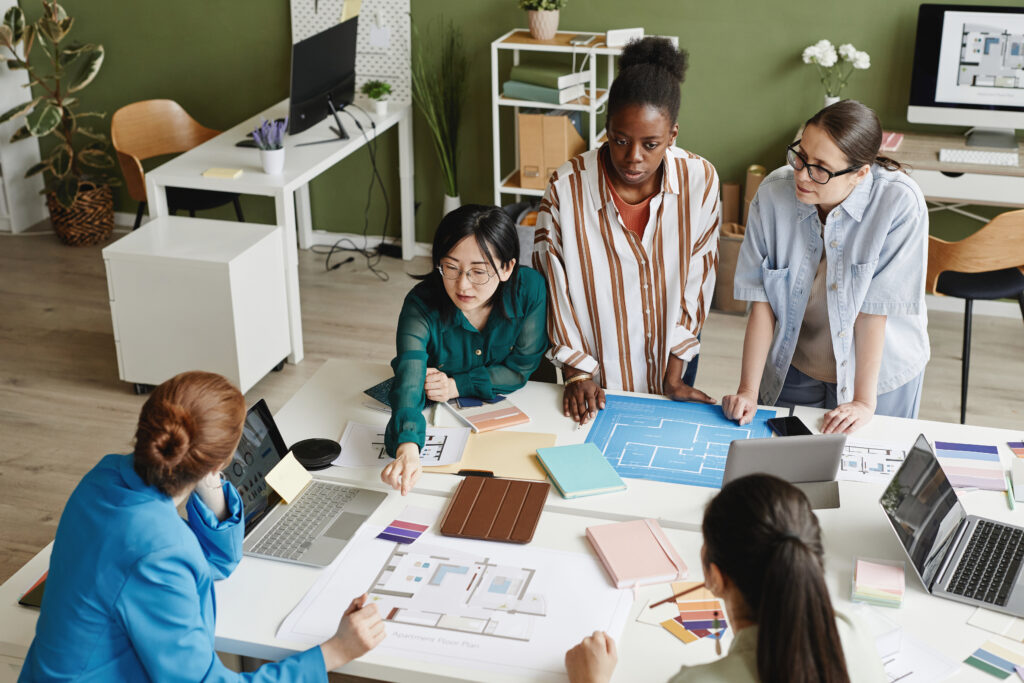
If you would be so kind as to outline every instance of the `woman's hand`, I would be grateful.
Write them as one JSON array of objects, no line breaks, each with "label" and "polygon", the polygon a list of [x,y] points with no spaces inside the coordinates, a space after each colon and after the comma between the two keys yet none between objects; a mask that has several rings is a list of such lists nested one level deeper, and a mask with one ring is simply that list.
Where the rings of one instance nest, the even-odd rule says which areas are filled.
[{"label": "woman's hand", "polygon": [[617,662],[617,654],[614,640],[602,631],[595,631],[592,635],[585,638],[577,645],[568,651],[565,656],[565,665],[570,683],[605,683],[610,680]]},{"label": "woman's hand", "polygon": [[823,434],[836,433],[842,433],[849,434],[859,429],[867,424],[873,416],[875,407],[867,402],[856,400],[843,404],[828,412],[824,416],[821,430]]},{"label": "woman's hand", "polygon": [[722,404],[723,412],[726,418],[737,421],[738,425],[745,425],[750,423],[755,415],[757,410],[757,397],[754,392],[742,391],[738,391],[738,394],[726,395],[722,400]]},{"label": "woman's hand", "polygon": [[396,451],[395,460],[384,468],[381,474],[382,481],[396,490],[400,490],[403,496],[412,490],[422,471],[418,446],[412,442],[406,442],[399,445]]},{"label": "woman's hand", "polygon": [[343,615],[335,635],[321,646],[327,672],[331,671],[361,656],[378,645],[386,636],[385,627],[375,604],[366,605],[367,596],[365,593],[354,599]]},{"label": "woman's hand", "polygon": [[195,492],[206,507],[215,515],[218,520],[223,522],[228,516],[227,503],[220,472],[218,469],[204,476],[196,485]]},{"label": "woman's hand", "polygon": [[605,407],[605,392],[592,378],[566,383],[563,390],[563,409],[565,417],[570,417],[582,426],[597,416],[597,411]]},{"label": "woman's hand", "polygon": [[458,397],[458,390],[455,380],[439,370],[435,368],[428,368],[426,374],[424,385],[425,394],[428,399],[437,402],[446,402],[451,399]]}]

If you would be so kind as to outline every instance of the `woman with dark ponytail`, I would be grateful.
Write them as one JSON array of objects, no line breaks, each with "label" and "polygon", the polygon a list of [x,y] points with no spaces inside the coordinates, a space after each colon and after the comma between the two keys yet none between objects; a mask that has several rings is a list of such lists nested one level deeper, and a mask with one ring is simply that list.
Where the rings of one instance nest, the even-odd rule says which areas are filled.
[{"label": "woman with dark ponytail", "polygon": [[[278,681],[327,681],[326,673],[373,649],[384,636],[384,626],[374,605],[364,605],[365,595],[353,600],[333,637],[321,645],[245,675],[228,670],[214,651],[214,581],[229,576],[241,559],[243,528],[242,500],[233,486],[220,478],[220,471],[228,465],[240,439],[246,410],[243,395],[221,375],[188,371],[157,386],[141,409],[132,454],[106,456],[80,481],[64,509],[53,546],[40,617],[19,681]],[[187,520],[181,519],[176,508],[185,503]]]},{"label": "woman with dark ponytail", "polygon": [[[734,636],[728,655],[713,663],[683,668],[669,683],[705,681],[728,683],[866,683],[886,680],[873,639],[854,619],[833,610],[823,575],[823,553],[819,524],[804,494],[790,484],[769,475],[751,475],[726,484],[704,512],[702,560],[705,586],[723,600]],[[615,663],[613,642],[600,631],[589,637],[566,654],[566,665],[571,683],[603,683],[610,679]]]},{"label": "woman with dark ponytail", "polygon": [[821,431],[850,433],[864,426],[874,414],[917,418],[925,367],[930,355],[924,292],[929,217],[922,192],[897,162],[879,155],[883,129],[874,111],[855,100],[843,100],[820,111],[806,122],[801,139],[787,147],[787,165],[771,173],[762,183],[751,205],[734,281],[734,297],[753,302],[746,329],[739,389],[722,399],[724,414],[744,425],[752,419],[758,403],[788,407],[802,405],[827,408]]},{"label": "woman with dark ponytail", "polygon": [[582,424],[595,417],[604,404],[604,389],[611,389],[661,394],[673,399],[711,403],[715,400],[694,387],[702,327],[708,314],[718,261],[719,183],[714,167],[705,159],[676,147],[681,84],[687,67],[687,55],[666,39],[649,37],[626,46],[619,61],[619,72],[609,90],[606,145],[571,159],[552,175],[540,209],[535,237],[534,267],[546,275],[548,290],[548,331],[552,344],[549,355],[564,375],[563,413]]}]

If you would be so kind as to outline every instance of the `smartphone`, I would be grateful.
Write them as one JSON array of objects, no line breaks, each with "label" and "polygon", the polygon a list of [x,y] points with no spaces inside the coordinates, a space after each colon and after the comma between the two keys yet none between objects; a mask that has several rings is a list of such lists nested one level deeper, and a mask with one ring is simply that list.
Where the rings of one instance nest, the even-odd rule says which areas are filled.
[{"label": "smartphone", "polygon": [[598,36],[594,35],[579,34],[572,37],[569,41],[570,45],[581,46],[589,45]]},{"label": "smartphone", "polygon": [[797,417],[793,416],[787,417],[779,417],[768,419],[767,424],[772,431],[779,436],[811,435],[812,433],[808,427]]}]

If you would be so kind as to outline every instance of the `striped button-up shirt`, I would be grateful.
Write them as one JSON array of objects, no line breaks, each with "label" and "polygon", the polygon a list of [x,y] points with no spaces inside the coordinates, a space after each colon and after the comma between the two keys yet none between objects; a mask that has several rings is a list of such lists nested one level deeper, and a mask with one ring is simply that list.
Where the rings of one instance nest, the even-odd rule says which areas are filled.
[{"label": "striped button-up shirt", "polygon": [[699,339],[713,293],[718,257],[719,215],[719,181],[714,167],[703,158],[671,146],[664,156],[661,191],[651,200],[649,221],[641,239],[625,228],[615,207],[608,181],[600,166],[600,150],[591,150],[568,161],[553,175],[542,202],[536,230],[533,259],[534,267],[546,276],[548,287],[548,331],[552,346],[548,356],[556,363],[592,373],[604,388],[661,394],[669,353],[687,362],[699,353]]}]

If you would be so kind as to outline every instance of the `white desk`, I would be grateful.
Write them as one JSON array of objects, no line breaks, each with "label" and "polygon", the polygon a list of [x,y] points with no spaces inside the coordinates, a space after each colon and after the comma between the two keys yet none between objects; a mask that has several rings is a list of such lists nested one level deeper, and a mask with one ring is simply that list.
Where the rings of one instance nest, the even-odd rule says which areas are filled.
[{"label": "white desk", "polygon": [[[257,149],[234,146],[258,125],[261,119],[284,118],[288,113],[288,100],[284,100],[146,174],[147,194],[150,216],[157,217],[168,214],[165,190],[168,186],[270,196],[275,199],[276,223],[282,229],[291,347],[290,362],[299,363],[304,356],[299,291],[297,246],[306,249],[312,245],[313,233],[308,185],[311,180],[365,145],[368,140],[394,126],[398,125],[400,194],[403,259],[409,260],[414,256],[415,238],[413,179],[412,106],[391,103],[387,116],[366,115],[353,107],[346,110],[359,119],[364,129],[362,134],[347,114],[339,114],[350,139],[305,146],[301,143],[331,139],[332,117],[297,135],[287,137],[285,169],[281,175],[272,176],[263,173]],[[203,178],[202,172],[211,167],[242,168],[244,174],[236,179]]]}]

